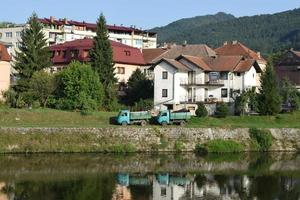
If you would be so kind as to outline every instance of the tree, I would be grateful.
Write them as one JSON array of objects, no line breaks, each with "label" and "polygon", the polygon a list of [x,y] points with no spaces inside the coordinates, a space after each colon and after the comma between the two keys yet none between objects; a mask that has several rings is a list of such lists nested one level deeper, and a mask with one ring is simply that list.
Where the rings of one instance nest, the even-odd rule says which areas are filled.
[{"label": "tree", "polygon": [[98,75],[101,83],[102,83],[104,90],[104,94],[103,105],[107,110],[111,110],[113,106],[112,105],[117,101],[116,98],[117,94],[116,93],[116,89],[114,86],[117,82],[114,71],[115,71],[113,60],[113,53],[109,39],[107,27],[105,18],[103,14],[101,14],[97,22],[97,26],[96,35],[94,38],[94,45],[90,53],[91,65],[93,69]]},{"label": "tree", "polygon": [[58,108],[69,110],[85,110],[90,111],[100,109],[102,104],[103,96],[103,88],[101,83],[100,83],[98,75],[93,71],[90,65],[82,64],[77,61],[75,61],[70,64],[62,71],[57,75],[57,89],[55,93],[55,97],[57,100],[57,104]]},{"label": "tree", "polygon": [[219,103],[216,108],[216,111],[215,115],[220,118],[224,118],[228,116],[227,115],[229,114],[229,109],[227,104],[225,103]]},{"label": "tree", "polygon": [[40,103],[44,107],[46,107],[49,98],[53,93],[55,90],[55,82],[54,75],[53,75],[42,70],[43,71],[35,72],[33,75],[30,81],[29,90],[34,96]]},{"label": "tree", "polygon": [[204,104],[205,103],[200,103],[199,102],[198,107],[196,111],[196,116],[199,117],[207,117],[208,113],[208,112]]},{"label": "tree", "polygon": [[29,87],[29,80],[35,72],[42,70],[51,66],[50,57],[50,51],[47,45],[47,41],[44,34],[42,30],[42,24],[38,21],[38,17],[34,12],[28,21],[28,26],[22,31],[20,44],[19,51],[16,52],[14,68],[18,71],[19,80],[16,87],[19,92],[27,91]]},{"label": "tree", "polygon": [[273,67],[273,63],[270,61],[267,66],[264,72],[262,73],[260,82],[261,82],[260,94],[259,97],[259,107],[261,114],[266,115],[274,115],[280,112],[281,106],[281,101],[280,97],[274,70]]},{"label": "tree", "polygon": [[142,99],[143,100],[153,98],[154,89],[153,86],[153,81],[149,80],[142,72],[140,69],[136,69],[138,70],[134,71],[130,78],[129,77],[128,82],[127,84],[128,88],[126,92],[127,93],[126,98],[127,103],[131,105],[141,100]]}]

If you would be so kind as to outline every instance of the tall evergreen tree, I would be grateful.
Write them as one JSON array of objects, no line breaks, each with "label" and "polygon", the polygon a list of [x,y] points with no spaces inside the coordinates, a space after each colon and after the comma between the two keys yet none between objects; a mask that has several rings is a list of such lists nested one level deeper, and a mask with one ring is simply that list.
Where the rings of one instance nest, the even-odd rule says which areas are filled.
[{"label": "tall evergreen tree", "polygon": [[112,104],[116,104],[116,87],[113,86],[117,83],[114,72],[115,70],[113,60],[113,53],[111,45],[109,39],[108,32],[106,24],[106,20],[103,14],[101,14],[97,22],[97,26],[96,35],[94,38],[94,45],[90,53],[91,63],[93,70],[97,73],[102,84],[103,84],[104,92],[103,106],[108,110],[112,110]]},{"label": "tall evergreen tree", "polygon": [[29,81],[33,74],[36,72],[51,66],[50,57],[50,51],[47,45],[47,41],[44,34],[42,30],[42,24],[38,21],[38,17],[34,12],[27,22],[28,26],[22,31],[20,44],[19,51],[16,52],[14,68],[18,71],[19,80],[17,86],[20,91],[26,91],[28,88]]},{"label": "tall evergreen tree", "polygon": [[273,63],[270,61],[267,66],[261,77],[261,85],[259,98],[260,110],[261,114],[268,115],[274,115],[279,113],[281,108],[281,100],[277,83],[274,70],[273,67]]}]

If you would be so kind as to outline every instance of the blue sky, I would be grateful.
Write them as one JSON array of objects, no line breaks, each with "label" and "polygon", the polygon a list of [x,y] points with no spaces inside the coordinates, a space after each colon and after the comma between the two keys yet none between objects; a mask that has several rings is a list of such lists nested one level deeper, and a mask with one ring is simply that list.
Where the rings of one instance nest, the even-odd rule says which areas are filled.
[{"label": "blue sky", "polygon": [[10,21],[18,23],[24,23],[30,14],[34,11],[41,17],[55,16],[58,18],[65,18],[82,21],[94,22],[102,11],[106,17],[109,24],[114,24],[118,25],[122,24],[128,26],[133,25],[145,29],[165,25],[175,20],[183,18],[216,13],[221,11],[232,14],[236,16],[249,16],[257,14],[268,14],[283,11],[300,7],[300,0],[146,0],[85,0],[81,1],[77,0],[0,0],[0,6],[1,10],[0,17],[0,21]]}]

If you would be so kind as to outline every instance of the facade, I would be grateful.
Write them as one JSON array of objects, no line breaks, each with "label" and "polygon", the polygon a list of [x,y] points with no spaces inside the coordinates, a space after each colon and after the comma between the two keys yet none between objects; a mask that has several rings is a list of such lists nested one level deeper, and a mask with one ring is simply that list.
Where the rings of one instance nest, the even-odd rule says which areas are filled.
[{"label": "facade", "polygon": [[2,92],[3,92],[9,89],[10,83],[11,65],[10,66],[11,57],[10,57],[6,48],[4,45],[0,44],[0,100],[3,100],[3,97]]},{"label": "facade", "polygon": [[[48,42],[49,46],[79,39],[89,38],[93,38],[96,34],[96,24],[84,22],[80,22],[71,20],[63,19],[56,20],[54,17],[40,19],[38,20],[44,25],[43,31]],[[134,47],[142,49],[143,48],[156,48],[157,44],[157,34],[152,32],[145,31],[132,27],[128,27],[112,25],[107,25],[110,40],[115,41]],[[27,25],[19,25],[12,27],[4,28],[0,28],[0,41],[11,44],[10,54],[14,55],[15,50],[18,49],[21,33],[21,32]]]},{"label": "facade", "polygon": [[[89,52],[93,46],[93,39],[87,39],[81,39],[63,43],[64,44],[53,45],[49,47],[52,53],[52,58],[51,58],[53,65],[50,70],[53,72],[59,71],[67,65],[73,60],[76,60],[82,62],[89,62],[90,58],[89,57]],[[115,69],[116,77],[121,87],[126,84],[132,73],[137,69],[144,65],[145,65],[144,59],[140,50],[136,48],[113,41],[111,41],[111,45],[113,50],[113,60],[115,64]]]},{"label": "facade", "polygon": [[279,80],[282,80],[284,78],[288,78],[291,82],[292,84],[296,86],[299,91],[300,89],[300,51],[295,51],[292,49],[285,53],[275,68],[275,71],[277,76]]},{"label": "facade", "polygon": [[258,87],[257,78],[262,71],[258,63],[253,59],[247,59],[241,56],[229,56],[207,57],[201,57],[186,55],[182,55],[174,59],[169,59],[163,58],[155,64],[154,71],[154,104],[155,108],[161,110],[168,109],[172,110],[189,109],[193,115],[197,107],[196,104],[200,102],[204,102],[208,104],[219,102],[233,102],[233,98],[244,90]]}]

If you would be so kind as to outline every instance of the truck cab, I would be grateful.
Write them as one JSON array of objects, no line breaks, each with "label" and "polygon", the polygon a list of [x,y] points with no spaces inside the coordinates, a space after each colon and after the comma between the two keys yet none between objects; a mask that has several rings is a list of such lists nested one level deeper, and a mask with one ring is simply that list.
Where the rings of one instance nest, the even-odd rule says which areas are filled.
[{"label": "truck cab", "polygon": [[160,111],[159,115],[157,116],[157,120],[159,124],[165,125],[170,123],[170,112],[167,110],[163,110],[165,111]]},{"label": "truck cab", "polygon": [[118,124],[120,124],[125,125],[130,124],[130,111],[128,110],[121,110],[118,115],[117,120]]}]

